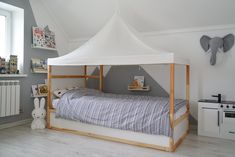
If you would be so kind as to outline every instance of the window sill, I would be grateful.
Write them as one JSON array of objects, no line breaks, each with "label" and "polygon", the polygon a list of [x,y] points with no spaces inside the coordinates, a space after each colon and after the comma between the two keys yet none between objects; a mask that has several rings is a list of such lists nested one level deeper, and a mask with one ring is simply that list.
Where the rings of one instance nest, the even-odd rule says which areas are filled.
[{"label": "window sill", "polygon": [[27,77],[27,74],[0,74],[0,78],[14,78]]}]

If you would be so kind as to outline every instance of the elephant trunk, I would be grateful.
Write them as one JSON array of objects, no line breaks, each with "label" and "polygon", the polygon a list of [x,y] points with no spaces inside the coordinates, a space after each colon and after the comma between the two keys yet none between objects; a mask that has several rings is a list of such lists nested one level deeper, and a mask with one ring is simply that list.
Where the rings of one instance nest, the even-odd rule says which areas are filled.
[{"label": "elephant trunk", "polygon": [[216,57],[217,53],[219,50],[220,49],[223,47],[223,41],[222,39],[218,37],[215,37],[211,39],[209,43],[210,43],[211,54],[210,63],[211,65],[215,65],[216,63]]},{"label": "elephant trunk", "polygon": [[211,65],[215,65],[216,63],[216,59],[217,51],[212,51],[211,54],[210,63]]}]

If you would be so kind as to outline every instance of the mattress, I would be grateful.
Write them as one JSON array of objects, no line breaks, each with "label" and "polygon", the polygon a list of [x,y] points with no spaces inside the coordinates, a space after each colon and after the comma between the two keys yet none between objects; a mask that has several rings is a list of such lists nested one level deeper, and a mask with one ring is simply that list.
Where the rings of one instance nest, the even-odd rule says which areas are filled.
[{"label": "mattress", "polygon": [[[54,100],[53,105],[56,109],[56,118],[62,118],[81,122],[91,124],[112,128],[132,131],[150,134],[169,136],[172,136],[172,131],[170,126],[169,117],[169,98],[165,97],[140,96],[132,95],[125,95],[106,93],[101,92],[97,90],[91,89],[82,88],[80,89],[72,90],[67,92],[62,96],[60,100]],[[181,99],[175,99],[175,118],[179,117],[186,112],[186,101]]]}]

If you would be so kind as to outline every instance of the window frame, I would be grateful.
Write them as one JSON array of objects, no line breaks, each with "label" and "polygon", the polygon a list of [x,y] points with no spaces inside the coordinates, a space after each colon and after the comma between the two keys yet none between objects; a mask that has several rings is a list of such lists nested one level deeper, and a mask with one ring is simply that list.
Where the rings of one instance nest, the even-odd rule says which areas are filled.
[{"label": "window frame", "polygon": [[11,40],[12,42],[12,30],[13,32],[12,27],[12,15],[11,11],[5,10],[1,8],[0,9],[0,15],[5,16],[6,20],[6,27],[5,25],[6,31],[5,37],[6,41],[6,53],[4,53],[9,55],[7,57],[12,54],[12,47],[11,42],[12,44]]}]

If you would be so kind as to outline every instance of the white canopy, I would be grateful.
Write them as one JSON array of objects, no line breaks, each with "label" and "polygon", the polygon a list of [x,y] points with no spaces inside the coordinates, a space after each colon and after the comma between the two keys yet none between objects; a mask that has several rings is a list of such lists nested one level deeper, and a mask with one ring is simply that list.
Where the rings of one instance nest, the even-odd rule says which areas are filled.
[{"label": "white canopy", "polygon": [[177,57],[176,57],[174,53],[168,52],[161,50],[157,50],[150,47],[145,44],[139,39],[138,39],[134,29],[130,28],[122,19],[118,13],[115,13],[111,19],[96,35],[83,45],[75,50],[63,56],[55,58],[48,58],[48,65],[53,65],[58,66],[69,65],[73,66],[74,65],[129,65],[152,64],[162,64],[169,63],[184,64],[188,64],[187,60]]}]

